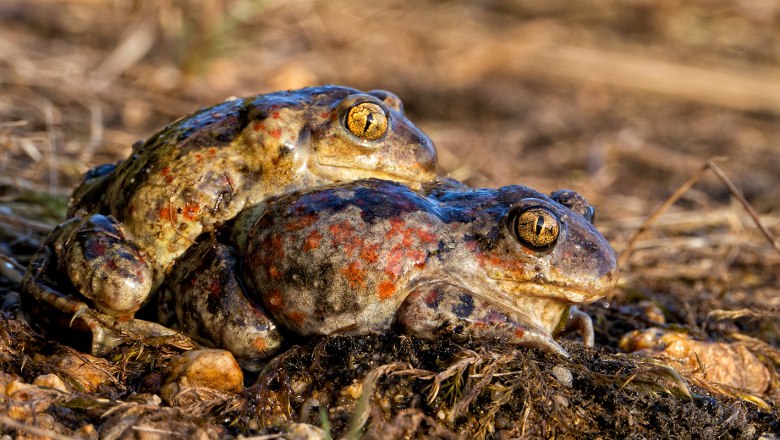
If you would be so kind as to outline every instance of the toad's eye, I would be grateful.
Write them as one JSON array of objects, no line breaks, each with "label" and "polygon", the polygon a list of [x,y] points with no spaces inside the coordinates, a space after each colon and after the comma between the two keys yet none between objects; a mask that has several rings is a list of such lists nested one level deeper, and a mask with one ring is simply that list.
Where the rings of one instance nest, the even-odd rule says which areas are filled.
[{"label": "toad's eye", "polygon": [[526,208],[511,214],[507,224],[513,236],[524,245],[534,250],[540,251],[548,249],[556,243],[560,230],[560,223],[556,215],[546,208],[538,206]]},{"label": "toad's eye", "polygon": [[387,117],[384,110],[380,105],[369,102],[364,102],[355,105],[349,109],[346,116],[345,123],[346,128],[353,134],[362,139],[372,141],[384,136],[387,131],[388,125]]}]

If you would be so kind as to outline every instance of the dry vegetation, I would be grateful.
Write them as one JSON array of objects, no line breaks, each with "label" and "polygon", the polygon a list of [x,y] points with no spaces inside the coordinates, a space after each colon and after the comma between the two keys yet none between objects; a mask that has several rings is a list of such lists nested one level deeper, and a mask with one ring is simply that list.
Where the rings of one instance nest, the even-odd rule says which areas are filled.
[{"label": "dry vegetation", "polygon": [[[125,438],[174,435],[221,437],[303,430],[286,423],[303,421],[328,428],[335,436],[364,434],[375,437],[612,438],[775,438],[779,435],[777,367],[780,361],[780,256],[725,185],[711,173],[706,174],[638,240],[613,297],[585,308],[595,318],[596,350],[563,340],[573,355],[571,362],[529,350],[438,342],[433,344],[394,334],[363,338],[336,338],[305,344],[274,359],[240,395],[209,394],[200,402],[169,406],[157,398],[161,370],[176,348],[137,345],[118,348],[104,368],[111,380],[97,389],[60,393],[22,386],[51,371],[69,377],[54,360],[76,355],[69,349],[36,336],[17,319],[19,273],[51,226],[61,221],[69,192],[87,168],[127,156],[132,143],[191,110],[226,98],[323,83],[393,90],[403,98],[409,115],[437,142],[443,171],[474,185],[491,186],[519,183],[548,192],[565,186],[583,193],[597,208],[598,225],[620,253],[644,219],[710,158],[723,157],[719,165],[776,237],[780,232],[780,5],[772,0],[645,1],[615,0],[557,1],[419,1],[408,7],[404,2],[294,1],[146,1],[50,0],[31,2],[10,0],[0,3],[0,287],[3,300],[0,340],[0,432],[19,436],[84,437]],[[772,375],[769,389],[754,394],[711,384],[700,374],[679,374],[658,361],[620,353],[617,343],[626,332],[658,326],[684,330],[698,340],[732,342],[758,355]]]}]

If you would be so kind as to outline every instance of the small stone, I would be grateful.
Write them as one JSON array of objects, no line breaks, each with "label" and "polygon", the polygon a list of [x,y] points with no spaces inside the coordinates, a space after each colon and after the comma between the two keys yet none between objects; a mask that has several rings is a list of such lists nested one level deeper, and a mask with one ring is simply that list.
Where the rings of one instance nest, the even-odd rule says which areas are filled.
[{"label": "small stone", "polygon": [[243,390],[243,373],[238,363],[231,353],[225,350],[215,349],[190,350],[173,359],[165,375],[165,379],[161,391],[161,397],[168,402],[181,403],[202,400],[202,393],[217,392],[235,393]]},{"label": "small stone", "polygon": [[342,394],[356,400],[361,396],[363,386],[363,382],[356,382],[348,386],[343,389]]},{"label": "small stone", "polygon": [[682,374],[691,377],[696,377],[714,383],[726,385],[753,393],[760,394],[767,392],[772,381],[772,374],[766,364],[743,344],[736,343],[696,341],[685,333],[655,328],[650,328],[645,330],[629,332],[620,339],[619,347],[625,351],[659,359]]},{"label": "small stone", "polygon": [[47,410],[58,393],[52,390],[14,380],[5,387],[5,393],[11,400],[8,404],[7,411],[7,415],[13,419],[18,420],[26,420],[34,414],[40,413]]},{"label": "small stone", "polygon": [[64,393],[69,393],[70,391],[69,387],[64,383],[60,377],[55,374],[51,373],[50,374],[40,375],[35,378],[32,383],[37,386],[51,388],[60,391]]},{"label": "small stone", "polygon": [[92,424],[88,424],[83,426],[76,431],[74,433],[73,437],[86,440],[98,440],[98,432]]},{"label": "small stone", "polygon": [[569,400],[565,397],[561,395],[555,394],[553,397],[553,399],[558,405],[562,407],[567,408],[569,407]]},{"label": "small stone", "polygon": [[318,427],[305,423],[293,423],[288,426],[288,430],[284,437],[287,440],[323,440],[330,437],[326,435],[325,431]]},{"label": "small stone", "polygon": [[52,429],[56,423],[53,415],[47,413],[43,413],[36,416],[37,424],[38,422],[38,427],[48,430]]},{"label": "small stone", "polygon": [[658,305],[651,301],[640,301],[637,305],[637,307],[640,311],[642,316],[649,321],[656,324],[665,324],[665,317],[662,309]]},{"label": "small stone", "polygon": [[573,376],[571,371],[567,368],[561,365],[557,365],[552,368],[552,373],[558,382],[567,387],[572,389],[573,380]]}]

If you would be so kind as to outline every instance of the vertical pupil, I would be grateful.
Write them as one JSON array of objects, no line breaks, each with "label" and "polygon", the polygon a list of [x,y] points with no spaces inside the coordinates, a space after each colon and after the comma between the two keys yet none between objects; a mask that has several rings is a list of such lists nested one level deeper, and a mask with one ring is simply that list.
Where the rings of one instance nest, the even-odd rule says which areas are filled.
[{"label": "vertical pupil", "polygon": [[536,235],[540,235],[544,227],[544,217],[542,216],[538,216],[535,223],[535,231]]},{"label": "vertical pupil", "polygon": [[373,121],[373,113],[369,113],[367,114],[365,124],[363,130],[364,133],[367,132]]}]

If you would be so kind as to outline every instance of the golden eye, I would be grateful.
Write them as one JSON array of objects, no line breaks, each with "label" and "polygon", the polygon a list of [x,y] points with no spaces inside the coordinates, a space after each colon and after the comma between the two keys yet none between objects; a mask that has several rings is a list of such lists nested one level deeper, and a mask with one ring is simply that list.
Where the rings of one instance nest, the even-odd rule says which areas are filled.
[{"label": "golden eye", "polygon": [[534,250],[545,250],[554,245],[558,237],[560,230],[560,226],[558,218],[547,208],[537,206],[527,208],[515,214],[508,223],[509,228],[514,237],[519,240],[522,244]]},{"label": "golden eye", "polygon": [[387,132],[388,124],[387,117],[383,109],[380,105],[369,102],[363,102],[350,108],[346,116],[345,124],[348,130],[354,135],[366,140],[372,141],[380,138]]}]

